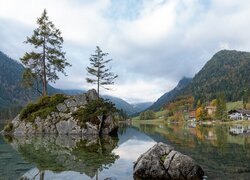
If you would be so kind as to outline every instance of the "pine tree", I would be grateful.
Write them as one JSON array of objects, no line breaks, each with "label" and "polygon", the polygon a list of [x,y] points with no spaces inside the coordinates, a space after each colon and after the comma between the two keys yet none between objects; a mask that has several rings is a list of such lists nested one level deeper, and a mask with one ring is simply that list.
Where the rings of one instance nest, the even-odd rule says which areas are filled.
[{"label": "pine tree", "polygon": [[38,28],[35,29],[32,36],[26,38],[28,39],[24,42],[34,47],[31,52],[25,54],[21,59],[22,63],[26,66],[26,70],[23,76],[24,83],[25,83],[31,87],[35,86],[34,85],[35,81],[42,84],[42,92],[43,96],[47,96],[47,82],[54,82],[59,79],[57,72],[62,72],[65,76],[66,74],[64,70],[66,66],[71,66],[66,60],[65,56],[65,52],[62,50],[63,38],[59,29],[56,29],[54,24],[48,19],[46,8],[43,12],[41,17],[37,19]]},{"label": "pine tree", "polygon": [[90,60],[89,58],[91,67],[87,67],[87,71],[90,76],[95,76],[92,78],[86,78],[86,81],[89,83],[93,84],[97,84],[97,88],[98,98],[99,96],[100,87],[102,87],[108,90],[110,89],[104,86],[107,85],[113,85],[114,83],[114,78],[115,80],[118,76],[111,72],[110,73],[111,67],[107,68],[106,66],[112,59],[105,60],[104,57],[108,55],[108,53],[103,53],[101,49],[97,46],[96,49],[95,54],[91,55]]},{"label": "pine tree", "polygon": [[217,99],[216,110],[215,115],[217,119],[225,120],[227,115],[226,111],[226,107],[225,94],[223,93],[219,93]]},{"label": "pine tree", "polygon": [[246,109],[247,109],[247,105],[250,101],[250,93],[248,89],[246,89],[245,91],[244,89],[243,95],[243,99],[242,97],[243,101],[243,108]]}]

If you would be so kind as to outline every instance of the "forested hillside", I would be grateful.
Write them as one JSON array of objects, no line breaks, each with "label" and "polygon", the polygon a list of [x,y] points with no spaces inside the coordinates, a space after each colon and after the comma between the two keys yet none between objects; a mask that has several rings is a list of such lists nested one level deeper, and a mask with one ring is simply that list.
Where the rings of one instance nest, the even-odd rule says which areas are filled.
[{"label": "forested hillside", "polygon": [[227,101],[235,101],[242,100],[243,91],[250,88],[250,52],[243,52],[232,50],[222,50],[215,54],[195,76],[191,82],[187,87],[183,89],[183,93],[193,95],[196,99],[207,100],[211,100],[216,98],[217,94],[221,92],[225,94]]},{"label": "forested hillside", "polygon": [[[16,61],[10,58],[6,55],[0,51],[0,105],[0,118],[10,117],[16,114],[20,110],[21,106],[25,105],[28,101],[38,97],[39,95],[37,92],[30,89],[27,89],[23,88],[21,84],[22,76],[24,69],[23,65]],[[48,86],[48,90],[49,94],[60,93],[61,93],[61,91],[52,87],[53,86]]]},{"label": "forested hillside", "polygon": [[158,110],[162,107],[180,96],[187,95],[194,96],[195,100],[200,100],[204,102],[209,101],[216,98],[219,93],[225,94],[226,100],[229,101],[238,101],[242,100],[243,95],[244,91],[250,90],[250,53],[232,50],[222,50],[215,54],[195,76],[193,79],[185,78],[178,83],[177,87],[161,96],[149,109],[154,110]]},{"label": "forested hillside", "polygon": [[154,103],[147,109],[152,110],[156,110],[154,111],[161,110],[159,109],[168,103],[177,96],[178,96],[178,95],[181,91],[184,88],[189,84],[192,79],[190,78],[184,78],[180,80],[176,87],[172,90],[168,92],[163,95]]},{"label": "forested hillside", "polygon": [[0,107],[4,107],[8,106],[12,104],[21,104],[27,101],[28,97],[28,92],[24,90],[21,86],[21,79],[24,68],[21,64],[11,59],[7,56],[1,52],[0,53],[0,85],[1,83],[0,90]]}]

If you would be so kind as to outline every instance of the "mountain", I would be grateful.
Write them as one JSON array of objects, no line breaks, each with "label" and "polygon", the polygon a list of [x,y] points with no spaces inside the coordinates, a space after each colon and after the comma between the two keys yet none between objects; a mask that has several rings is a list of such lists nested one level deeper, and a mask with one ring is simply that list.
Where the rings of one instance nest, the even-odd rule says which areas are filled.
[{"label": "mountain", "polygon": [[142,103],[136,103],[132,104],[132,105],[136,112],[141,112],[145,110],[153,104],[153,102],[144,102]]},{"label": "mountain", "polygon": [[219,92],[224,92],[226,97],[227,101],[235,101],[242,100],[243,91],[250,88],[250,52],[244,52],[232,50],[223,50],[216,53],[205,65],[195,76],[189,85],[185,88],[183,90],[182,94],[192,94],[196,99],[207,100],[211,100],[215,98]]},{"label": "mountain", "polygon": [[190,83],[192,79],[190,78],[183,77],[185,78],[181,79],[175,88],[161,96],[157,101],[150,106],[147,110],[152,110],[156,111],[160,110],[163,106],[169,102],[177,96],[178,96],[181,91],[182,90]]},{"label": "mountain", "polygon": [[16,102],[22,103],[27,100],[25,91],[21,88],[20,84],[21,80],[21,75],[24,69],[22,65],[16,61],[13,60],[1,52],[0,53],[0,85],[1,83],[0,90],[0,107],[3,107],[7,105],[10,105]]},{"label": "mountain", "polygon": [[[1,83],[0,90],[0,116],[8,112],[10,107],[16,111],[10,114],[15,114],[20,111],[21,106],[25,105],[27,102],[36,98],[40,95],[28,89],[23,88],[21,85],[22,74],[24,70],[23,65],[16,61],[12,59],[0,51],[0,85]],[[108,96],[102,96],[107,99],[108,99],[114,103],[118,109],[123,109],[128,115],[132,114],[136,112],[132,105],[121,99],[116,97]],[[81,94],[87,91],[74,89],[70,90],[65,90],[57,89],[49,85],[48,90],[49,94],[62,93],[69,95],[72,95]]]},{"label": "mountain", "polygon": [[237,101],[242,100],[243,93],[246,89],[250,89],[250,52],[245,52],[233,50],[221,50],[214,55],[194,77],[193,79],[187,78],[182,79],[178,84],[176,88],[165,94],[161,97],[150,107],[148,109],[154,110],[158,110],[170,101],[175,99],[179,96],[186,95],[190,95],[194,96],[196,100],[201,99],[199,100],[206,101],[210,101],[215,98],[219,93],[223,92],[225,95],[227,101]]},{"label": "mountain", "polygon": [[[9,106],[13,106],[23,105],[28,101],[38,96],[38,94],[33,92],[33,91],[26,89],[21,86],[21,80],[24,69],[23,65],[16,61],[10,58],[6,55],[0,51],[0,85],[1,83],[0,90],[0,108],[1,108]],[[52,94],[60,92],[60,90],[56,89],[51,86],[48,86],[48,90],[49,94]]]},{"label": "mountain", "polygon": [[77,95],[82,94],[86,92],[85,90],[69,89],[60,89],[64,94],[71,95]]},{"label": "mountain", "polygon": [[135,113],[136,113],[136,111],[132,105],[120,98],[115,97],[106,95],[101,96],[105,99],[107,99],[111,101],[111,102],[115,104],[116,108],[121,110],[122,109],[129,115],[131,115]]}]

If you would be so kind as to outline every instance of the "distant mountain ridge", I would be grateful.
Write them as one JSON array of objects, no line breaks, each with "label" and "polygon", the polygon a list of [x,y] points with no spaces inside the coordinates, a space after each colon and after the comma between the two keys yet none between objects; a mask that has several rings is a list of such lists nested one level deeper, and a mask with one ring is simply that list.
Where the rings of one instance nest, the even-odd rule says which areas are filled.
[{"label": "distant mountain ridge", "polygon": [[136,103],[132,104],[133,108],[137,111],[135,112],[141,112],[145,110],[153,104],[153,102],[144,102],[140,103]]},{"label": "distant mountain ridge", "polygon": [[190,78],[184,77],[184,78],[180,80],[175,88],[161,96],[157,101],[150,106],[147,110],[152,110],[157,111],[161,109],[161,107],[162,107],[169,102],[178,95],[181,91],[183,89],[191,82],[192,78]]}]

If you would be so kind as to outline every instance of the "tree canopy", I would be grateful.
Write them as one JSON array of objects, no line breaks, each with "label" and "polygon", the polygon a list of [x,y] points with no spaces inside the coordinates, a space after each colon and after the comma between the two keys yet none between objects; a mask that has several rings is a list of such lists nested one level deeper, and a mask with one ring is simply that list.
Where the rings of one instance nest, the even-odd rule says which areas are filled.
[{"label": "tree canopy", "polygon": [[108,56],[108,53],[104,53],[100,48],[98,45],[96,48],[95,54],[91,55],[90,60],[90,65],[91,66],[87,67],[88,76],[89,75],[92,77],[87,77],[86,80],[89,83],[93,84],[97,84],[97,92],[99,97],[100,86],[106,89],[110,89],[104,86],[108,85],[112,85],[114,84],[114,80],[119,76],[111,72],[111,67],[107,67],[107,65],[112,59],[105,60],[104,57]]},{"label": "tree canopy", "polygon": [[42,85],[42,94],[45,96],[47,93],[47,82],[54,82],[59,79],[57,72],[62,72],[65,76],[66,74],[64,70],[66,66],[71,66],[67,61],[65,56],[65,52],[61,49],[64,41],[60,30],[56,28],[54,24],[49,19],[46,9],[45,9],[42,14],[37,20],[38,27],[34,31],[32,36],[27,38],[26,43],[32,46],[31,52],[25,53],[21,60],[24,65],[26,69],[23,75],[24,84],[30,87],[34,87],[34,83],[37,82]]}]

